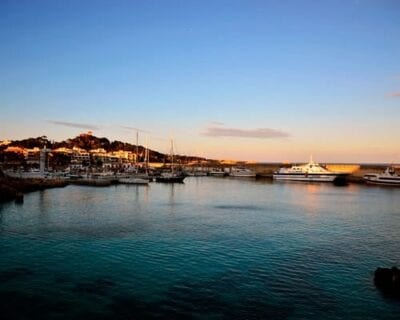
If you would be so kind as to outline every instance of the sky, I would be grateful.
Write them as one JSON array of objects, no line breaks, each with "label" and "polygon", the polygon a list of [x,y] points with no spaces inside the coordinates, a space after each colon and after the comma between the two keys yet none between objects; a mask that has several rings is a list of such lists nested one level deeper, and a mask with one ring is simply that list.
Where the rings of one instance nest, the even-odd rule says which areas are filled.
[{"label": "sky", "polygon": [[137,129],[142,145],[147,140],[150,148],[166,153],[169,149],[169,139],[173,137],[177,153],[213,158],[267,162],[306,162],[311,154],[319,162],[400,162],[400,1],[378,0],[252,0],[208,1],[204,0],[80,1],[0,0],[0,139],[20,139],[45,135],[50,139],[60,141],[91,129],[95,135],[135,143]]}]

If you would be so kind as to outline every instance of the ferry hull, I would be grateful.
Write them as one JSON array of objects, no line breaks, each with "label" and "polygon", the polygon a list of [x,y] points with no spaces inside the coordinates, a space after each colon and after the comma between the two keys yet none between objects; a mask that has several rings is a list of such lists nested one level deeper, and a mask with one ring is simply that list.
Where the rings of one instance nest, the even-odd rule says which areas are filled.
[{"label": "ferry hull", "polygon": [[282,174],[276,173],[278,174],[273,174],[273,179],[279,181],[290,181],[311,182],[334,182],[338,177],[342,177],[342,176],[335,174],[327,175],[329,174]]}]

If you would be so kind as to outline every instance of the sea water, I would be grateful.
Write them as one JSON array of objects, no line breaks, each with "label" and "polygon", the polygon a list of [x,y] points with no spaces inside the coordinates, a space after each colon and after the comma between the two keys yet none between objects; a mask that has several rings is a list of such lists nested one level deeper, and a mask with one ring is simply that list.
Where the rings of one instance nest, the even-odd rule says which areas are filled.
[{"label": "sea water", "polygon": [[52,189],[27,194],[23,204],[6,203],[0,206],[0,301],[1,319],[308,319],[400,319],[400,301],[382,294],[374,287],[373,274],[376,267],[400,266],[400,189],[357,185],[338,187],[328,184],[280,183],[261,180],[201,177],[186,179],[184,184],[163,184],[153,183],[148,186],[119,185],[103,188],[72,185],[62,189]]}]

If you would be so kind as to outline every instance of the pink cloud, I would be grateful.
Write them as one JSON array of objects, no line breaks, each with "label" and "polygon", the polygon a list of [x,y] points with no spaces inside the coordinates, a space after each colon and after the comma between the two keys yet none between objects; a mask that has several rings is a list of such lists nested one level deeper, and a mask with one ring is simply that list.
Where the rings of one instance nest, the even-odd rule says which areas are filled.
[{"label": "pink cloud", "polygon": [[279,130],[268,128],[246,129],[232,128],[218,127],[212,126],[207,128],[203,135],[213,137],[230,137],[253,138],[267,139],[272,138],[285,138],[291,136],[287,133]]},{"label": "pink cloud", "polygon": [[47,122],[56,125],[64,126],[68,127],[81,129],[92,130],[97,130],[100,128],[96,125],[81,123],[71,122],[52,120],[47,120]]}]

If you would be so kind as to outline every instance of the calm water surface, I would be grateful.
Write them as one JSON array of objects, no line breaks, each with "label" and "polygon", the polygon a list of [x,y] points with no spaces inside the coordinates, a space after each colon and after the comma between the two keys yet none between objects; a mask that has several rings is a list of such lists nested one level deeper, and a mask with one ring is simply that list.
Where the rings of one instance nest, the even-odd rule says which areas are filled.
[{"label": "calm water surface", "polygon": [[71,186],[27,194],[23,206],[11,203],[0,206],[0,306],[3,319],[138,319],[157,318],[180,319],[400,319],[400,301],[382,295],[373,285],[373,273],[376,267],[400,265],[400,189],[359,186],[336,187],[325,184],[271,183],[266,181],[203,178],[187,178],[183,185],[152,184],[148,187],[122,185],[105,188]]}]

